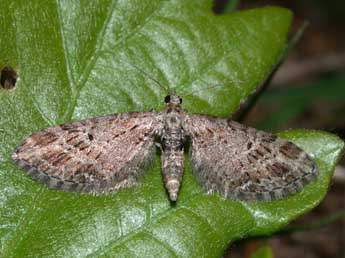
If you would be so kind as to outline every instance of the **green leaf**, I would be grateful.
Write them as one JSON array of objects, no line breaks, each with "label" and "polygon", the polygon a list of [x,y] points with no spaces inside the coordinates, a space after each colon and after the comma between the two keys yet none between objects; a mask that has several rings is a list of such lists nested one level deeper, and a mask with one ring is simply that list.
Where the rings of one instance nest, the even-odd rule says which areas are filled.
[{"label": "green leaf", "polygon": [[0,90],[0,256],[5,257],[187,257],[220,257],[229,242],[242,237],[271,233],[316,205],[325,195],[331,175],[344,143],[336,137],[322,132],[295,131],[283,134],[313,155],[321,171],[319,179],[305,188],[301,193],[280,201],[265,203],[248,203],[224,200],[215,195],[205,196],[191,174],[186,156],[186,170],[178,204],[172,205],[168,200],[160,174],[159,157],[147,173],[141,186],[123,190],[110,195],[92,196],[51,190],[27,177],[10,159],[13,149],[28,134],[56,124],[115,112],[162,109],[164,96],[168,93],[135,66],[168,87],[175,88],[184,99],[184,107],[191,112],[227,116],[235,110],[240,102],[250,94],[271,69],[284,48],[292,14],[285,9],[270,7],[233,13],[226,16],[215,16],[210,12],[211,1],[79,1],[30,1],[30,5],[19,1],[2,1],[0,11],[0,66],[10,65],[16,69],[20,78],[14,90]]}]

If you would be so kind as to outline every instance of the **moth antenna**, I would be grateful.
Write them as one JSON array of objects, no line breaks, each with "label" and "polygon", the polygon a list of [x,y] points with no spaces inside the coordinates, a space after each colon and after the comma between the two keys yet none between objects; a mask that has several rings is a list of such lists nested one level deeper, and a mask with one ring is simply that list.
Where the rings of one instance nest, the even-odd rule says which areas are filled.
[{"label": "moth antenna", "polygon": [[163,86],[164,85],[160,83],[159,80],[158,80],[142,69],[136,65],[124,60],[120,60],[126,63],[135,69],[142,73],[148,78],[154,82],[160,87],[168,94],[169,94],[169,86],[168,88]]},{"label": "moth antenna", "polygon": [[[225,84],[218,84],[214,85],[203,88],[192,91],[186,94],[184,94],[184,97],[186,97],[202,91],[205,90],[211,89],[213,88],[225,86]],[[238,83],[242,83],[242,81],[237,81],[239,82],[235,82]]]}]

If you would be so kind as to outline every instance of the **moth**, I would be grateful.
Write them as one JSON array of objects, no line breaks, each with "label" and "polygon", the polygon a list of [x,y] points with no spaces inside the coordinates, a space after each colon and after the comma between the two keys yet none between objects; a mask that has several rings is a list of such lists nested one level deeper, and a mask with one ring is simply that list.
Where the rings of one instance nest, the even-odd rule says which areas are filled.
[{"label": "moth", "polygon": [[51,188],[88,193],[110,193],[120,189],[137,185],[155,154],[157,142],[161,151],[161,167],[164,184],[171,201],[176,201],[182,182],[184,166],[184,149],[189,144],[191,166],[199,182],[208,193],[219,193],[223,198],[257,201],[262,200],[266,201],[279,199],[299,191],[308,183],[314,180],[318,174],[318,168],[308,154],[291,142],[233,121],[207,115],[188,114],[181,106],[183,100],[174,91],[165,98],[166,108],[161,112],[137,112],[113,114],[61,125],[43,130],[28,136],[13,153],[12,159],[33,178],[46,184]]}]

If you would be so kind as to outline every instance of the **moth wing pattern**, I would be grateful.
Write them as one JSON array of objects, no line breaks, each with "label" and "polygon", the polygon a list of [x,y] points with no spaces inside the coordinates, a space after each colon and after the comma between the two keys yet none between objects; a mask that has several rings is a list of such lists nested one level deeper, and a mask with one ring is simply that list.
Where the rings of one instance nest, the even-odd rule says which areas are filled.
[{"label": "moth wing pattern", "polygon": [[218,192],[224,197],[230,199],[250,200],[254,201],[259,200],[268,201],[282,198],[300,191],[302,187],[315,179],[319,173],[317,167],[314,162],[308,154],[291,142],[277,137],[271,134],[251,128],[233,121],[205,115],[189,115],[186,120],[186,131],[190,138],[191,142],[191,166],[200,182],[209,193]]},{"label": "moth wing pattern", "polygon": [[51,188],[73,191],[93,193],[105,193],[136,185],[145,168],[153,158],[155,149],[154,136],[155,131],[160,129],[159,114],[151,112],[134,112],[132,113],[123,113],[94,118],[49,128],[33,134],[25,139],[12,155],[12,159],[33,178],[46,184]]}]

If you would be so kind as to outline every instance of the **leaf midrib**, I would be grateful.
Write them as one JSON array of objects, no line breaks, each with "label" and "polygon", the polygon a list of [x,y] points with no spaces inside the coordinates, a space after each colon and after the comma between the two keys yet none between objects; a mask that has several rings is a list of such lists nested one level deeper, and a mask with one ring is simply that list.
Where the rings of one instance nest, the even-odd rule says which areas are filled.
[{"label": "leaf midrib", "polygon": [[[95,255],[102,255],[107,251],[123,244],[127,241],[130,241],[130,238],[141,232],[149,232],[151,236],[155,239],[150,232],[151,231],[146,230],[150,225],[155,223],[161,219],[171,215],[181,210],[186,210],[189,212],[193,213],[194,216],[198,216],[198,218],[202,218],[202,220],[208,225],[211,230],[212,226],[207,219],[200,215],[198,215],[194,212],[190,210],[186,204],[183,204],[173,209],[170,207],[161,212],[156,214],[150,219],[145,221],[144,223],[125,235],[119,237],[119,238],[111,240],[108,244],[97,249],[91,252],[87,257],[95,257]],[[199,194],[194,194],[184,199],[185,203],[192,202],[193,198],[199,196]],[[170,245],[168,250],[174,250]],[[213,230],[214,234],[217,235],[215,231]],[[160,242],[162,242],[161,240],[157,239]],[[252,216],[254,214],[249,214]],[[175,256],[177,254],[174,252]],[[168,244],[164,242],[163,242],[163,243]]]},{"label": "leaf midrib", "polygon": [[[108,26],[109,26],[112,15],[116,7],[115,2],[117,1],[112,1],[111,8],[109,8],[109,12],[100,32],[98,35],[94,49],[94,53],[91,55],[91,59],[85,67],[80,77],[77,81],[76,89],[76,93],[72,97],[71,103],[67,109],[63,117],[63,121],[70,121],[73,115],[81,91],[85,85],[98,58],[100,54],[101,50],[105,37]],[[114,43],[114,47],[120,46],[136,35],[136,33],[140,31],[154,16],[158,12],[162,10],[169,1],[161,1],[158,7],[151,12],[145,19],[144,21],[132,29],[132,32],[123,37],[118,39],[118,41]]]}]

